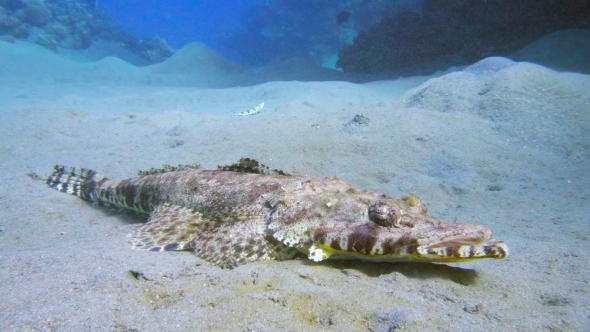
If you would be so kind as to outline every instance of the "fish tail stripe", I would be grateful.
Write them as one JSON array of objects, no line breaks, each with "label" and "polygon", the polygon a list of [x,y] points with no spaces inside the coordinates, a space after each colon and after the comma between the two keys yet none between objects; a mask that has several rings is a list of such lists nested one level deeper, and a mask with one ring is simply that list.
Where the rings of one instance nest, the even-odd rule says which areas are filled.
[{"label": "fish tail stripe", "polygon": [[62,192],[88,200],[93,200],[94,193],[94,189],[98,186],[100,181],[101,182],[107,178],[97,176],[98,173],[89,169],[81,168],[79,170],[73,167],[68,167],[57,165],[54,168],[54,172],[47,177],[46,184],[50,187]]}]

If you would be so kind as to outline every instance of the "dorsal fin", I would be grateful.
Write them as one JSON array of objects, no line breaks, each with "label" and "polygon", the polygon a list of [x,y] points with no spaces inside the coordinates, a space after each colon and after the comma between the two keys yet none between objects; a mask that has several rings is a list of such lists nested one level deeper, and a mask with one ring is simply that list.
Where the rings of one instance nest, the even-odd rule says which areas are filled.
[{"label": "dorsal fin", "polygon": [[264,165],[253,159],[247,158],[240,158],[236,164],[225,166],[218,166],[218,170],[229,171],[248,173],[260,174],[269,175],[278,175],[289,176],[291,175],[280,170],[275,169],[271,169]]},{"label": "dorsal fin", "polygon": [[200,168],[202,166],[198,163],[193,163],[195,164],[187,165],[181,165],[175,166],[167,165],[163,165],[163,168],[151,168],[150,170],[146,171],[138,171],[138,176],[143,176],[162,173],[179,171],[188,170],[195,170]]}]

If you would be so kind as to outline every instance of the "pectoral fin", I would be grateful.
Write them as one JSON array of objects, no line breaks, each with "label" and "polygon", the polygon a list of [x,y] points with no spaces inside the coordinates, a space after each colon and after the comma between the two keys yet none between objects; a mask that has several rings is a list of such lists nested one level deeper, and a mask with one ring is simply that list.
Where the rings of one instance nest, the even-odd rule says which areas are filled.
[{"label": "pectoral fin", "polygon": [[193,250],[198,257],[221,267],[232,268],[239,265],[258,260],[287,259],[292,257],[296,251],[275,240],[269,235],[264,220],[258,220],[259,216],[253,216],[248,220],[241,220],[237,222],[233,220],[212,220],[205,217],[200,213],[178,206],[165,205],[159,207],[151,213],[148,222],[137,229],[132,235],[133,248],[156,251]]},{"label": "pectoral fin", "polygon": [[137,228],[131,235],[133,239],[132,242],[133,249],[140,249],[152,251],[162,251],[195,250],[195,242],[205,226],[209,221],[201,214],[179,206],[162,205],[156,208],[150,215],[148,222]]}]

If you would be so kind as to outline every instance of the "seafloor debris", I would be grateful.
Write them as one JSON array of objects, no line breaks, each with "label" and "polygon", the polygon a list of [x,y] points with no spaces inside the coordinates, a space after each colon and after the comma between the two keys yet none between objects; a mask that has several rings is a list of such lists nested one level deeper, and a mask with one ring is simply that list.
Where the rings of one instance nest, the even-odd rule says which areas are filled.
[{"label": "seafloor debris", "polygon": [[370,119],[361,114],[356,114],[353,119],[348,122],[348,123],[344,124],[342,130],[350,134],[352,134],[356,133],[357,128],[361,126],[366,126],[370,123]]}]

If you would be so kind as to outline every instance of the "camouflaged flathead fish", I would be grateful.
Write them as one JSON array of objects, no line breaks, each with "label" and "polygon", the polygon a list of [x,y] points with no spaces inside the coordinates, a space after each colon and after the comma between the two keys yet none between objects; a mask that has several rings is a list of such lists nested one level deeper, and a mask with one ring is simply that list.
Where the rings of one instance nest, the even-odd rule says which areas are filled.
[{"label": "camouflaged flathead fish", "polygon": [[96,203],[135,211],[149,215],[149,219],[131,234],[133,248],[155,251],[191,250],[200,258],[222,267],[232,267],[257,260],[290,259],[299,251],[315,262],[327,259],[357,259],[386,262],[406,261],[459,262],[485,258],[504,259],[508,254],[508,247],[502,242],[491,239],[491,230],[482,226],[443,222],[428,216],[425,207],[417,197],[411,196],[396,199],[370,191],[357,189],[335,178],[320,179],[290,175],[278,170],[274,170],[245,157],[236,164],[212,170],[200,170],[198,164],[149,170],[132,179],[112,180],[90,170],[57,166],[46,182],[51,187]]}]

